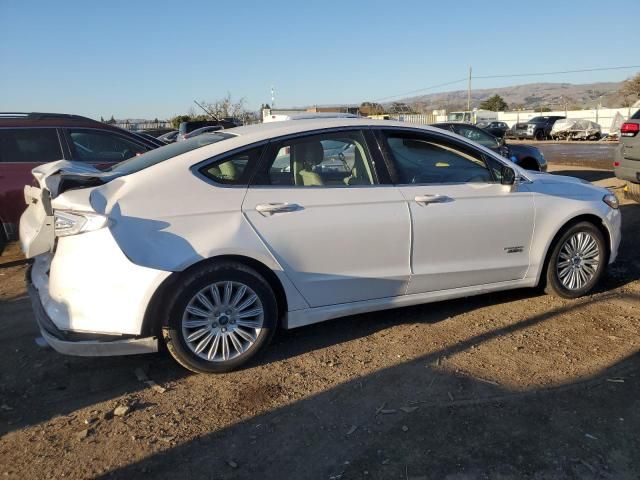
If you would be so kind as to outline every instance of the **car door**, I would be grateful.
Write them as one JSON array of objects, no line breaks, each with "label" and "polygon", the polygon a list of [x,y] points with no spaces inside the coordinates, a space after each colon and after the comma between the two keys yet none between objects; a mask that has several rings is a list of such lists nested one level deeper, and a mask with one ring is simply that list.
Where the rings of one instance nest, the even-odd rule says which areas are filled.
[{"label": "car door", "polygon": [[405,199],[393,185],[380,185],[378,173],[365,139],[365,133],[359,130],[340,130],[274,141],[249,187],[242,207],[243,213],[309,304],[314,307],[398,296],[405,293],[410,273],[410,218]]},{"label": "car door", "polygon": [[126,160],[134,156],[144,153],[150,149],[142,143],[110,131],[90,128],[67,128],[65,131],[73,160],[90,163],[99,166],[106,166]]},{"label": "car door", "polygon": [[393,177],[410,208],[413,228],[412,253],[412,277],[407,293],[419,293],[516,280],[524,277],[529,266],[529,253],[534,224],[534,209],[533,196],[523,185],[515,186],[502,185],[498,180],[502,163],[481,150],[447,135],[433,133],[401,130],[387,130],[380,137]]},{"label": "car door", "polygon": [[0,128],[0,222],[4,222],[7,229],[11,236],[17,232],[17,226],[21,213],[25,210],[24,187],[32,182],[31,170],[40,164],[62,159],[64,157],[58,132],[56,128],[50,127],[46,128]]}]

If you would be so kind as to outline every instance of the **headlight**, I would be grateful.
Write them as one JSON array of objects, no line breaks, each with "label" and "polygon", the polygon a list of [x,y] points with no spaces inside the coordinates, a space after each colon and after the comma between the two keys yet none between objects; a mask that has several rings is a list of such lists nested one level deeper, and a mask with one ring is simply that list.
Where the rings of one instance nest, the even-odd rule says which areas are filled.
[{"label": "headlight", "polygon": [[108,217],[96,213],[63,211],[58,210],[54,212],[54,231],[56,236],[68,236],[98,230],[108,225],[109,221]]},{"label": "headlight", "polygon": [[603,197],[603,201],[609,206],[613,209],[618,209],[619,207],[619,202],[617,198],[614,194],[608,194]]}]

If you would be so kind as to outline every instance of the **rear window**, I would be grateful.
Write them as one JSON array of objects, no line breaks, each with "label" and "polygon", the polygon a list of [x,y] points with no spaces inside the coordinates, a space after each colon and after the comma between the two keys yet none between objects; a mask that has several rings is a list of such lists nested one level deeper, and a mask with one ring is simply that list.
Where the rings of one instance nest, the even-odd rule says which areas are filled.
[{"label": "rear window", "polygon": [[636,113],[629,118],[633,119],[640,119],[640,108],[639,110],[635,112]]},{"label": "rear window", "polygon": [[167,145],[119,163],[113,166],[110,170],[124,175],[128,175],[137,172],[164,161],[187,152],[230,138],[235,136],[227,133],[217,132],[215,133],[206,133],[184,141]]},{"label": "rear window", "polygon": [[45,163],[62,159],[63,156],[57,132],[55,128],[33,128],[29,129],[0,129],[0,163],[10,162],[31,163]]}]

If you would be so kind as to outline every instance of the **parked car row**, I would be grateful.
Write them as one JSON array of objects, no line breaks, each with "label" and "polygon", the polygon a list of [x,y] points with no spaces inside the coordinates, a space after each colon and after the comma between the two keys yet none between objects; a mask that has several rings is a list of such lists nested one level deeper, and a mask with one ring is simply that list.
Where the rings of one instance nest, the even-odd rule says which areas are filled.
[{"label": "parked car row", "polygon": [[506,132],[506,136],[510,138],[516,138],[520,140],[527,139],[534,139],[540,141],[551,138],[551,133],[554,123],[558,120],[567,118],[563,116],[536,116],[526,122],[515,123],[514,126]]}]

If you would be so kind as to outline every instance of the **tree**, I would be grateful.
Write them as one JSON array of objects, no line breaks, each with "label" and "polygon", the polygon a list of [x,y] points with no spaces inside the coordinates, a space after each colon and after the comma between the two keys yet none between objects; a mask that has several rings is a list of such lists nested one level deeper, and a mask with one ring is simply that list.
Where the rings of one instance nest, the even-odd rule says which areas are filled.
[{"label": "tree", "polygon": [[508,109],[508,105],[500,95],[496,94],[479,104],[479,108],[481,109],[493,111],[504,111]]},{"label": "tree", "polygon": [[108,124],[116,124],[116,121],[113,115],[112,115],[110,119],[107,121],[105,122]]},{"label": "tree", "polygon": [[374,102],[363,102],[360,106],[359,110],[361,114],[366,115],[378,115],[384,113],[384,107],[378,103]]},{"label": "tree", "polygon": [[219,120],[223,118],[234,118],[243,119],[250,113],[245,106],[246,101],[244,97],[234,102],[230,93],[227,93],[227,95],[221,99],[211,102],[207,102],[203,101],[199,102],[206,110],[209,115]]},{"label": "tree", "polygon": [[173,128],[178,129],[180,124],[180,123],[193,120],[192,119],[192,117],[188,115],[177,115],[170,119],[171,125],[172,123]]},{"label": "tree", "polygon": [[100,122],[104,123],[105,121],[103,117],[101,115],[100,120]]},{"label": "tree", "polygon": [[626,80],[623,84],[620,90],[620,93],[625,96],[640,96],[640,72],[633,77]]}]

